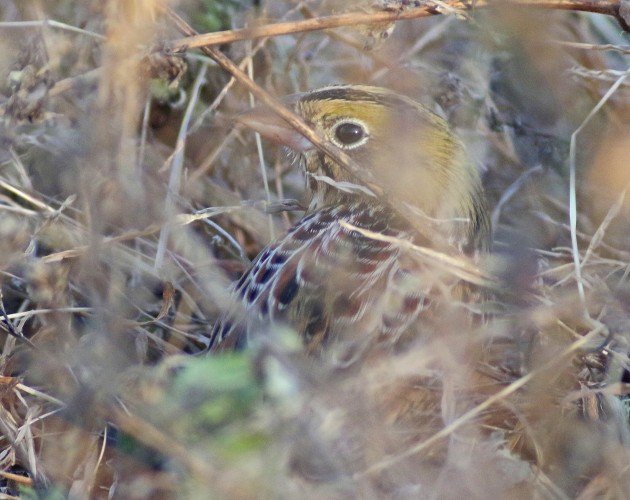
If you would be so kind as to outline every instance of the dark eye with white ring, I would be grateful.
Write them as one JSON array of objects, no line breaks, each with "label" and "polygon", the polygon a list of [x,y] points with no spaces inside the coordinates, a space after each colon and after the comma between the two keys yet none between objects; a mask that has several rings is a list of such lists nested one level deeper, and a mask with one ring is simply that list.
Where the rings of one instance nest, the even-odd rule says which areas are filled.
[{"label": "dark eye with white ring", "polygon": [[357,121],[342,121],[334,127],[334,140],[340,147],[351,148],[361,145],[367,141],[368,135],[366,127],[361,123]]}]

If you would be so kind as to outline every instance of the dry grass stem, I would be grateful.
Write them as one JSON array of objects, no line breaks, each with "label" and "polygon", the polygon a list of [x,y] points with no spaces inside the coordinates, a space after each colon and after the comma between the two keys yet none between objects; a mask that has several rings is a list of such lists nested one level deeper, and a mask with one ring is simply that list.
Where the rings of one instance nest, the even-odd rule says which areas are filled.
[{"label": "dry grass stem", "polygon": [[[620,0],[525,0],[493,1],[185,0],[3,1],[0,12],[0,497],[145,498],[419,498],[624,498],[630,489],[630,253],[627,151],[630,146],[628,46],[618,25],[627,30],[628,6]],[[377,92],[357,111],[354,92],[345,103],[332,98],[321,120],[310,115],[307,91],[339,83],[382,86],[423,104],[421,141],[403,109],[380,129],[371,114],[393,103]],[[316,151],[290,152],[245,130],[235,116],[254,105],[276,116],[312,143]],[[352,149],[336,133],[337,105],[343,120],[365,110],[366,142]],[[491,251],[475,247],[486,213],[493,220]],[[303,96],[301,106],[284,106],[283,95]],[[210,347],[216,335],[226,338],[217,351]],[[396,141],[373,148],[389,132]],[[484,189],[469,197],[472,180]]]},{"label": "dry grass stem", "polygon": [[615,83],[610,88],[599,101],[576,130],[571,134],[569,156],[569,215],[571,234],[571,240],[573,260],[575,268],[575,275],[579,296],[584,310],[584,314],[588,316],[581,265],[577,236],[577,205],[576,182],[576,173],[577,137],[588,124],[591,120],[617,90],[630,74],[626,73],[619,77]]},{"label": "dry grass stem", "polygon": [[484,272],[473,263],[467,261],[462,257],[454,257],[427,247],[422,247],[414,244],[407,240],[392,237],[354,226],[344,221],[339,221],[340,225],[350,230],[355,231],[369,238],[394,244],[404,250],[411,251],[415,254],[427,260],[432,264],[453,275],[458,278],[473,284],[490,288],[496,288],[498,285],[498,281],[490,275]]},{"label": "dry grass stem", "polygon": [[[361,12],[348,13],[290,22],[204,34],[189,34],[186,38],[171,42],[169,46],[170,50],[177,51],[223,44],[243,40],[248,40],[265,37],[270,37],[343,27],[415,19],[441,14],[440,6],[447,13],[466,12],[471,9],[478,9],[490,7],[493,3],[484,0],[478,1],[473,4],[457,0],[442,2],[430,2],[426,5],[408,8],[401,11],[395,10],[369,13]],[[620,4],[620,0],[591,0],[587,1],[573,0],[510,0],[509,3],[520,7],[531,7],[545,9],[571,10],[598,13],[617,17]]]},{"label": "dry grass stem", "polygon": [[574,342],[559,355],[544,365],[513,382],[480,404],[465,413],[426,440],[406,450],[401,454],[387,458],[372,465],[356,477],[359,477],[372,474],[394,466],[406,458],[421,453],[474,419],[486,410],[493,406],[525,386],[538,376],[557,366],[561,366],[573,353],[592,342],[595,338],[600,337],[605,326],[600,324],[595,326],[593,330]]}]

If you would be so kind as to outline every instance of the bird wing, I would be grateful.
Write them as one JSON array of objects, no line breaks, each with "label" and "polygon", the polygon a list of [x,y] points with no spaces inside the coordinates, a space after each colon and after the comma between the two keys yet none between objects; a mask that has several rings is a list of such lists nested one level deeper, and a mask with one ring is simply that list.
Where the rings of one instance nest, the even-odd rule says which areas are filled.
[{"label": "bird wing", "polygon": [[376,336],[396,340],[411,324],[425,305],[428,289],[419,278],[418,263],[407,257],[395,243],[370,238],[347,225],[402,239],[411,239],[407,225],[388,208],[362,201],[352,204],[321,208],[304,217],[281,239],[263,250],[235,286],[236,306],[217,322],[211,335],[210,344],[212,349],[227,349],[243,347],[254,336],[276,325],[289,325],[301,335],[308,351],[316,352],[329,344],[342,342],[355,347],[373,341]]}]

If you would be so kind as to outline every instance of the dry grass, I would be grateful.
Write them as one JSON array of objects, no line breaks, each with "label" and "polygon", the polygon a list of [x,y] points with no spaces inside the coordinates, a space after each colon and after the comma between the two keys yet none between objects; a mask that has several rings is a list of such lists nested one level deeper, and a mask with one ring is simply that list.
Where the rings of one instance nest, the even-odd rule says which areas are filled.
[{"label": "dry grass", "polygon": [[[8,2],[0,4],[0,323],[0,495],[88,497],[401,497],[618,498],[630,489],[629,367],[630,329],[630,203],[629,199],[630,97],[627,38],[620,32],[616,2],[581,2],[581,6],[612,16],[497,6],[465,13],[459,2],[405,7],[402,12],[408,20],[390,24],[396,1],[384,12],[366,2],[269,0],[256,9],[245,0],[186,0],[167,8],[155,0]],[[301,175],[270,145],[258,149],[254,135],[234,127],[227,116],[263,100],[302,128],[300,121],[279,107],[276,97],[336,82],[378,84],[428,102],[451,121],[483,174],[495,228],[494,255],[475,264],[402,242],[404,250],[435,265],[434,313],[422,319],[423,338],[388,356],[378,356],[347,374],[304,358],[291,331],[280,331],[245,353],[202,356],[215,317],[230,305],[228,286],[273,235],[285,232],[306,202]],[[204,38],[231,44],[174,54],[164,47],[180,47],[197,31],[224,30]],[[456,277],[490,290],[487,300],[464,304],[456,298]],[[352,171],[361,168],[315,136],[312,140]],[[412,220],[412,214],[388,192],[390,202]],[[580,2],[555,2],[563,9]]]}]

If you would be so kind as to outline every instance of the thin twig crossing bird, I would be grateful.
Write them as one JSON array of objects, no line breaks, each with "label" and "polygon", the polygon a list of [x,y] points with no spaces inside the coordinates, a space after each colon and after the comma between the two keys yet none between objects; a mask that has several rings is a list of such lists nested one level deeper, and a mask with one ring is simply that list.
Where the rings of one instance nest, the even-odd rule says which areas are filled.
[{"label": "thin twig crossing bird", "polygon": [[[258,111],[245,116],[240,120],[265,136],[290,147],[304,170],[312,201],[306,214],[282,237],[263,250],[235,287],[237,306],[216,323],[210,337],[211,349],[239,348],[278,325],[286,325],[298,332],[308,352],[318,352],[336,346],[339,359],[347,363],[373,341],[394,342],[409,330],[428,303],[433,283],[430,270],[405,252],[394,241],[403,240],[435,247],[456,254],[471,254],[488,249],[490,225],[478,172],[444,119],[414,100],[382,88],[357,85],[344,85],[323,88],[294,97],[292,101],[295,111],[323,137],[346,152],[389,196],[410,209],[423,224],[412,224],[372,191],[272,113]],[[367,236],[361,229],[387,237],[380,239]]]}]

